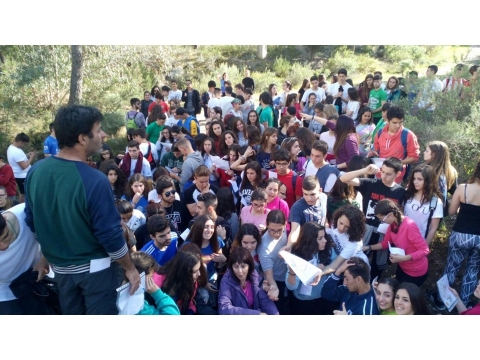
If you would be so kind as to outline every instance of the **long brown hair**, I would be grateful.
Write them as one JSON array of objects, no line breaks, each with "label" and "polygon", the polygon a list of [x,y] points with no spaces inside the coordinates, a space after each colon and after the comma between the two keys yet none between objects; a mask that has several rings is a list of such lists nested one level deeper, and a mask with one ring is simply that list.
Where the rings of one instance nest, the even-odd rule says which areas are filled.
[{"label": "long brown hair", "polygon": [[[343,115],[338,118],[335,130],[336,138],[333,150],[334,154],[338,159],[338,152],[341,147],[343,147],[346,140],[348,136],[352,133],[356,135],[356,131],[355,126],[353,121],[354,120],[347,116]],[[355,137],[358,146],[358,136]]]},{"label": "long brown hair", "polygon": [[430,165],[419,165],[413,169],[409,177],[408,182],[406,193],[406,199],[411,200],[417,191],[414,185],[414,173],[421,173],[424,180],[424,185],[423,189],[418,191],[422,191],[421,204],[429,203],[434,195],[441,199],[443,198],[440,192],[439,187],[438,176]]},{"label": "long brown hair", "polygon": [[277,129],[272,127],[269,127],[264,130],[261,141],[261,147],[263,151],[268,152],[268,151],[273,155],[277,147],[277,144],[269,144],[269,139],[272,135],[277,134],[278,136],[278,132]]},{"label": "long brown hair", "polygon": [[451,165],[449,150],[447,144],[441,141],[433,141],[429,142],[425,145],[429,148],[432,153],[432,157],[428,164],[433,168],[435,173],[439,175],[444,174],[446,179],[447,189],[450,189],[455,182],[458,175],[457,170]]}]

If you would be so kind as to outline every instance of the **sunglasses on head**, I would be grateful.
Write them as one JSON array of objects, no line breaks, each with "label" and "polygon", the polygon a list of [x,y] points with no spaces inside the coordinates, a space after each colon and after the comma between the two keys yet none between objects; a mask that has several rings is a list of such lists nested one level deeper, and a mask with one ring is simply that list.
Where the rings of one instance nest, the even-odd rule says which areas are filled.
[{"label": "sunglasses on head", "polygon": [[175,195],[176,193],[176,191],[175,190],[171,190],[166,192],[165,191],[165,196],[168,197],[171,195]]}]

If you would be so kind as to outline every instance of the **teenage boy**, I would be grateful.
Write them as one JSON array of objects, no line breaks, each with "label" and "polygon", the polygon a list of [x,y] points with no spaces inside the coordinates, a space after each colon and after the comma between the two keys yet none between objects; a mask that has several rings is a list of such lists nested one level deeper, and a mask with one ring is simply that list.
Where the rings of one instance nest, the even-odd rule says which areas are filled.
[{"label": "teenage boy", "polygon": [[[136,98],[133,98],[130,100],[131,108],[126,114],[126,125],[127,129],[131,128],[135,129],[136,128],[146,128],[146,121],[144,116],[143,113],[139,112],[141,105],[140,99]],[[150,114],[150,109],[149,112]]]},{"label": "teenage boy", "polygon": [[327,202],[327,196],[321,192],[320,185],[316,176],[307,176],[303,179],[302,186],[303,197],[292,206],[289,217],[289,222],[291,222],[291,230],[286,248],[291,249],[292,245],[297,241],[301,226],[307,222],[313,221],[325,226],[326,222]]},{"label": "teenage boy", "polygon": [[[317,102],[321,102],[325,100],[326,97],[325,90],[317,85],[319,85],[319,80],[317,76],[312,76],[310,79],[311,88],[306,91],[303,95],[300,103],[300,107],[303,112],[304,107],[308,100],[310,94],[312,93],[316,94]],[[285,106],[286,104],[286,99],[285,97],[284,104]]]},{"label": "teenage boy", "polygon": [[181,100],[184,102],[184,107],[187,113],[193,117],[194,116],[201,113],[200,100],[200,95],[197,89],[193,89],[193,85],[191,80],[186,80],[186,84],[187,88],[183,91]]},{"label": "teenage boy", "polygon": [[214,91],[213,98],[212,96],[208,102],[208,116],[205,118],[208,118],[212,116],[213,108],[216,107],[220,107],[220,99],[222,96],[222,92],[220,88],[215,88]]},{"label": "teenage boy", "polygon": [[208,83],[208,91],[204,92],[202,95],[200,105],[203,108],[204,112],[204,117],[207,118],[209,117],[209,112],[208,105],[209,101],[215,97],[214,91],[216,87],[216,85],[215,81],[211,80]]},{"label": "teenage boy", "polygon": [[168,96],[168,101],[175,100],[181,100],[182,96],[182,91],[178,89],[177,81],[173,80],[171,82],[171,89]]},{"label": "teenage boy", "polygon": [[217,228],[217,235],[222,239],[226,246],[222,247],[222,251],[226,257],[229,253],[230,247],[232,240],[232,232],[230,224],[222,217],[217,215],[216,210],[218,204],[217,197],[211,192],[207,192],[199,195],[197,199],[196,217],[190,221],[188,227],[191,228],[195,221],[198,216],[209,215],[215,223],[215,225]]},{"label": "teenage boy", "polygon": [[49,136],[45,139],[44,144],[44,156],[47,157],[57,154],[59,150],[58,146],[58,142],[55,136],[54,123],[49,123],[49,128],[51,132]]},{"label": "teenage boy", "polygon": [[150,116],[154,106],[157,105],[161,106],[164,113],[167,114],[168,114],[169,109],[168,105],[164,102],[160,94],[158,94],[158,98],[157,96],[154,101],[149,105],[148,110],[148,115]]},{"label": "teenage boy", "polygon": [[427,80],[424,84],[417,98],[419,99],[418,106],[419,110],[423,110],[427,113],[429,120],[435,109],[435,93],[440,93],[443,89],[442,82],[435,76],[439,68],[435,65],[430,65],[426,71],[426,76]]},{"label": "teenage boy", "polygon": [[253,99],[252,100],[253,93],[252,89],[249,88],[245,88],[244,93],[244,103],[241,108],[241,110],[243,114],[243,119],[246,123],[248,119],[248,114],[250,111],[255,109],[255,107]]},{"label": "teenage boy", "polygon": [[179,119],[177,123],[178,126],[183,127],[184,127],[191,136],[195,136],[199,134],[200,126],[197,119],[193,116],[185,109],[181,107],[180,107],[176,109],[176,114]]},{"label": "teenage boy", "polygon": [[142,174],[145,178],[150,179],[152,178],[151,168],[149,163],[140,150],[140,145],[136,140],[132,140],[127,144],[128,151],[125,155],[121,161],[119,165],[120,168],[128,179],[135,174],[138,173]]},{"label": "teenage boy", "polygon": [[14,140],[7,150],[7,156],[8,162],[12,168],[18,188],[19,192],[19,202],[22,203],[24,202],[25,187],[24,188],[25,180],[27,174],[31,168],[31,164],[37,154],[36,152],[30,152],[26,154],[24,153],[23,149],[30,141],[29,136],[24,133],[19,133],[21,134],[17,134]]},{"label": "teenage boy", "polygon": [[399,105],[392,105],[387,111],[387,119],[385,127],[376,133],[374,139],[374,150],[369,152],[368,157],[377,156],[381,158],[385,158],[394,157],[400,159],[403,165],[403,170],[395,180],[400,185],[406,171],[406,165],[412,164],[418,161],[419,157],[420,149],[417,139],[414,133],[403,126],[405,112]]},{"label": "teenage boy", "polygon": [[263,92],[259,98],[260,102],[260,106],[257,107],[256,111],[259,117],[259,121],[262,126],[266,129],[268,127],[273,127],[274,118],[273,107],[271,106],[272,100],[271,95],[267,92]]},{"label": "teenage boy", "polygon": [[172,182],[166,180],[162,180],[158,179],[156,186],[157,193],[161,200],[161,204],[165,209],[166,213],[165,217],[169,220],[178,237],[187,228],[188,224],[192,218],[187,208],[183,202],[175,199],[176,191]]},{"label": "teenage boy", "polygon": [[383,104],[387,102],[387,93],[381,87],[382,79],[382,75],[375,75],[373,78],[373,86],[374,88],[370,91],[369,100],[368,106],[372,109],[373,119],[375,126],[379,122],[382,117],[382,108]]},{"label": "teenage boy", "polygon": [[152,256],[160,266],[162,266],[175,256],[178,250],[178,238],[176,233],[170,229],[170,221],[165,216],[157,215],[153,215],[148,220],[147,227],[151,240],[139,250]]},{"label": "teenage boy", "polygon": [[[366,232],[363,241],[364,245],[372,245],[377,243],[383,239],[384,233],[378,230],[380,222],[375,215],[375,209],[376,205],[381,199],[390,199],[401,206],[405,200],[406,190],[395,182],[395,178],[401,174],[403,166],[401,160],[392,157],[385,160],[382,165],[381,169],[372,164],[362,169],[345,173],[339,177],[341,181],[350,185],[357,187],[363,198],[362,208],[366,218]],[[387,263],[388,252],[377,251],[374,255],[372,263],[372,277],[379,276],[386,267]],[[368,178],[363,176],[376,174],[380,172],[382,178]]]},{"label": "teenage boy", "polygon": [[342,109],[344,109],[348,102],[348,89],[352,86],[346,81],[348,74],[346,68],[341,68],[338,72],[338,82],[334,83],[329,86],[329,91],[334,99],[334,105],[338,107],[338,113],[342,115]]},{"label": "teenage boy", "polygon": [[194,184],[187,188],[184,192],[184,200],[189,211],[192,216],[197,216],[197,205],[198,201],[197,199],[200,194],[204,194],[209,193],[214,194],[218,192],[219,188],[216,186],[209,183],[210,172],[208,168],[204,165],[200,165],[195,169],[194,174]]},{"label": "teenage boy", "polygon": [[267,177],[273,177],[275,173],[280,182],[285,185],[286,189],[286,198],[285,200],[290,208],[294,205],[295,202],[301,198],[302,194],[302,178],[289,168],[291,161],[291,156],[290,152],[285,149],[278,149],[273,155],[273,159],[275,163],[276,169],[272,171],[267,172]]},{"label": "teenage boy", "polygon": [[135,129],[133,133],[133,139],[139,143],[139,148],[142,153],[143,157],[149,162],[152,173],[153,172],[158,162],[158,154],[155,143],[148,141],[146,137],[147,137],[146,130],[144,129]]},{"label": "teenage boy", "polygon": [[334,166],[330,165],[325,159],[328,149],[328,145],[325,141],[321,140],[314,141],[311,151],[311,157],[309,161],[307,161],[305,168],[306,169],[305,176],[314,175],[318,178],[321,188],[324,193],[329,193],[333,187],[337,179],[339,174],[339,170]]},{"label": "teenage boy", "polygon": [[[378,306],[376,302],[375,293],[373,288],[370,284],[369,266],[361,259],[357,257],[352,257],[341,265],[335,272],[328,277],[323,286],[321,296],[330,301],[340,302],[339,310],[334,311],[334,315],[379,315]],[[343,285],[338,286],[342,274],[344,275],[343,280]]]},{"label": "teenage boy", "polygon": [[179,178],[177,174],[170,174],[170,176],[175,175],[177,176],[177,180],[179,180],[181,194],[184,190],[184,185],[192,179],[194,172],[200,165],[204,165],[203,159],[201,153],[198,151],[194,151],[189,140],[184,138],[177,142],[177,147],[184,157],[184,162],[182,165],[181,174]]}]

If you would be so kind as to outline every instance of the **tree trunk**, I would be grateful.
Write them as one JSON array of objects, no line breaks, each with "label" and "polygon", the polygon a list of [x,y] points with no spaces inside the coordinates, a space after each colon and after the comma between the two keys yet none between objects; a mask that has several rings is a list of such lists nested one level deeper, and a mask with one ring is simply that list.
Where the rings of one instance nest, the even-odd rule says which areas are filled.
[{"label": "tree trunk", "polygon": [[71,48],[72,65],[71,76],[70,97],[69,100],[68,105],[77,105],[81,103],[82,97],[83,71],[83,49],[81,45],[72,45]]}]

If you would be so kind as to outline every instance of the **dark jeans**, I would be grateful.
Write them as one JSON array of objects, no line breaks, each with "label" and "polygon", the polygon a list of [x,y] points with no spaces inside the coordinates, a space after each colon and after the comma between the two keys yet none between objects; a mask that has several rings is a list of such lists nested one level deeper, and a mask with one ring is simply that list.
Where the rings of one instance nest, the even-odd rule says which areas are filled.
[{"label": "dark jeans", "polygon": [[117,294],[116,289],[121,285],[124,273],[122,268],[116,262],[112,262],[109,268],[93,273],[68,274],[61,274],[55,273],[55,278],[57,282],[61,307],[64,315],[117,315],[118,311],[116,304]]},{"label": "dark jeans", "polygon": [[414,284],[418,286],[419,287],[425,282],[428,277],[428,271],[423,275],[419,277],[413,277],[407,274],[401,269],[399,265],[397,265],[396,276],[396,278],[400,283],[405,282],[409,282]]},{"label": "dark jeans", "polygon": [[292,294],[290,301],[290,315],[333,315],[333,311],[338,309],[339,307],[337,302],[334,302],[321,298],[310,300],[301,300],[297,298]]}]

